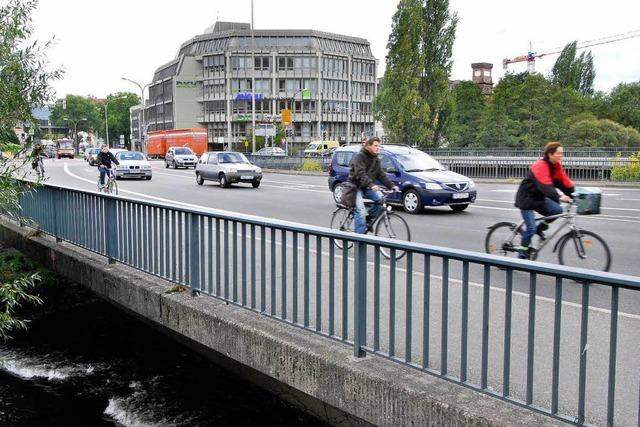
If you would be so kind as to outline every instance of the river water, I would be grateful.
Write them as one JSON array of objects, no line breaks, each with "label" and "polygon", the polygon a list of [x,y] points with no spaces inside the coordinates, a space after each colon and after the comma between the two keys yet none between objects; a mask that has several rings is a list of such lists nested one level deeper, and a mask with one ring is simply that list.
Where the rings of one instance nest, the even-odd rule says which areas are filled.
[{"label": "river water", "polygon": [[30,324],[29,331],[4,344],[0,342],[0,426],[238,426],[261,425],[292,426],[296,425],[321,426],[321,422],[289,406],[276,397],[220,368],[188,349],[104,302],[97,300],[91,303],[48,315]]}]

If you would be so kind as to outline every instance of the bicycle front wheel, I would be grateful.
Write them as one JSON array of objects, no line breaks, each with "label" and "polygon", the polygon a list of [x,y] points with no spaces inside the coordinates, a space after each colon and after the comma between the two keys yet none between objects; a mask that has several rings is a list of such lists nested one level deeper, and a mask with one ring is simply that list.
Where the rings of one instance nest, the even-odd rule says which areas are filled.
[{"label": "bicycle front wheel", "polygon": [[[346,232],[355,232],[353,216],[350,210],[345,208],[338,208],[333,214],[331,218],[330,227],[333,230],[341,231]],[[338,248],[343,249],[343,240],[336,239],[335,244]],[[353,245],[353,241],[347,241],[347,248],[350,249]]]},{"label": "bicycle front wheel", "polygon": [[565,234],[559,244],[558,255],[560,264],[573,267],[590,269],[600,271],[609,271],[611,260],[611,256],[609,247],[603,239],[595,233],[584,230],[577,230]]},{"label": "bicycle front wheel", "polygon": [[[393,213],[389,213],[385,216],[382,216],[378,221],[375,227],[375,235],[381,237],[406,241],[411,241],[411,236],[409,227],[406,221],[399,215]],[[390,248],[380,247],[381,252],[385,258],[390,259],[391,257],[391,252]],[[406,253],[405,251],[395,250],[395,259],[401,259]]]},{"label": "bicycle front wheel", "polygon": [[106,187],[106,191],[107,193],[117,195],[118,193],[118,187],[116,182],[115,179],[109,179],[108,183]]}]

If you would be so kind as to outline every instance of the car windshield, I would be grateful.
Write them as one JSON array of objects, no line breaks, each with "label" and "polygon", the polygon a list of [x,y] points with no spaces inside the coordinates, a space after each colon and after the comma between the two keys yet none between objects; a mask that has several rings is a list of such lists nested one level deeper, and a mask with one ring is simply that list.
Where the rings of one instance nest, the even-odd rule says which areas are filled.
[{"label": "car windshield", "polygon": [[249,163],[247,159],[243,154],[239,153],[225,153],[220,155],[220,163]]},{"label": "car windshield", "polygon": [[321,145],[317,144],[309,144],[307,148],[307,150],[315,150]]},{"label": "car windshield", "polygon": [[59,144],[59,148],[64,149],[68,149],[73,148],[73,143],[71,142],[60,142]]},{"label": "car windshield", "polygon": [[412,153],[400,154],[395,157],[406,172],[440,171],[445,169],[442,165],[426,153],[418,152],[410,152]]},{"label": "car windshield", "polygon": [[175,150],[175,154],[178,155],[190,155],[194,153],[188,148],[176,148]]},{"label": "car windshield", "polygon": [[131,160],[144,160],[144,156],[142,153],[138,152],[121,152],[115,155],[120,160],[124,161]]}]

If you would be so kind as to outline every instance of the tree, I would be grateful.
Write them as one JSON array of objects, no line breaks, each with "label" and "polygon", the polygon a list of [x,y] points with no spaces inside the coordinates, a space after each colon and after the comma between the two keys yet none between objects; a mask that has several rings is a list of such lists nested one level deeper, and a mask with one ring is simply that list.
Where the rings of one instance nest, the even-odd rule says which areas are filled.
[{"label": "tree", "polygon": [[50,120],[57,125],[65,125],[74,133],[72,137],[76,142],[76,155],[78,151],[77,131],[91,131],[104,128],[104,117],[101,113],[101,108],[94,98],[78,96],[79,95],[66,95],[64,102],[58,101],[51,110]]},{"label": "tree", "polygon": [[[33,31],[31,15],[37,5],[37,1],[21,0],[10,0],[0,6],[0,151],[10,150],[15,152],[23,148],[14,144],[16,139],[12,129],[17,124],[36,124],[31,112],[33,107],[42,106],[52,98],[52,91],[49,85],[50,81],[61,77],[61,70],[47,71],[45,52],[49,45],[30,40]],[[11,280],[0,280],[0,337],[5,337],[8,331],[25,326],[14,315],[14,309],[25,301],[36,301],[28,292],[38,278],[33,275],[27,275]],[[19,180],[19,173],[25,162],[8,162],[2,159],[0,161],[0,209],[4,215],[19,216],[20,206],[20,196],[31,188],[29,184]]]},{"label": "tree", "polygon": [[482,123],[482,120],[485,109],[485,100],[478,85],[469,81],[464,81],[456,85],[452,92],[452,110],[450,119],[450,123],[447,129],[447,139],[451,147],[456,147],[477,146]]},{"label": "tree", "polygon": [[592,54],[583,52],[576,59],[577,41],[568,44],[564,47],[553,68],[551,74],[551,79],[552,83],[561,87],[570,87],[584,95],[593,93],[593,84],[595,77],[595,71]]},{"label": "tree", "polygon": [[610,108],[610,118],[624,125],[632,127],[640,132],[640,82],[635,83],[622,83],[616,86],[611,92],[608,98],[608,104]]},{"label": "tree", "polygon": [[570,122],[566,134],[562,137],[563,144],[569,147],[592,147],[615,148],[619,147],[632,148],[636,148],[640,147],[640,133],[636,130],[607,119],[598,119],[589,114],[576,118]]},{"label": "tree", "polygon": [[[130,116],[129,111],[130,107],[140,104],[140,99],[138,95],[128,92],[120,92],[115,94],[111,94],[107,96],[107,100],[102,102],[102,111],[104,114],[104,106],[107,101],[107,112],[109,135],[109,139],[112,141],[119,139],[119,135],[125,135],[125,140],[130,141]],[[103,120],[103,125],[99,128],[104,130],[106,136],[106,131]],[[113,145],[108,140],[109,146]]]},{"label": "tree", "polygon": [[400,0],[392,21],[392,29],[387,46],[389,53],[386,59],[386,69],[381,90],[374,102],[374,112],[377,118],[381,120],[394,142],[415,143],[425,146],[437,146],[446,124],[446,113],[450,105],[448,97],[448,77],[450,73],[451,63],[450,59],[457,21],[456,14],[451,15],[448,10],[449,0]]}]

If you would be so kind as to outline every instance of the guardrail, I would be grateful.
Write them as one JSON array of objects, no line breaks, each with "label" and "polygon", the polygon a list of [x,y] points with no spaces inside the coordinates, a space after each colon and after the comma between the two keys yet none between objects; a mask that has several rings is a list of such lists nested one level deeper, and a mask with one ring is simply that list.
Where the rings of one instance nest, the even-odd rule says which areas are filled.
[{"label": "guardrail", "polygon": [[[424,151],[435,157],[445,156],[462,157],[484,157],[488,156],[505,157],[534,157],[539,158],[543,156],[543,149],[510,148],[504,147],[502,148],[466,148],[434,149],[425,149]],[[612,158],[618,155],[625,158],[640,152],[640,148],[618,147],[596,148],[598,147],[566,147],[565,158],[577,157],[588,158]]]},{"label": "guardrail", "polygon": [[[159,277],[189,286],[194,294],[203,293],[352,346],[358,358],[368,352],[544,414],[576,424],[587,424],[590,420],[607,425],[634,423],[640,413],[640,382],[637,357],[640,316],[621,312],[619,306],[638,299],[640,278],[503,258],[483,254],[333,231],[328,229],[216,210],[200,210],[76,190],[59,186],[43,185],[21,198],[23,214],[52,236]],[[611,298],[607,307],[589,307],[591,295]],[[390,260],[381,256],[381,247],[392,254]],[[394,256],[402,251],[407,253],[401,260]]]}]

